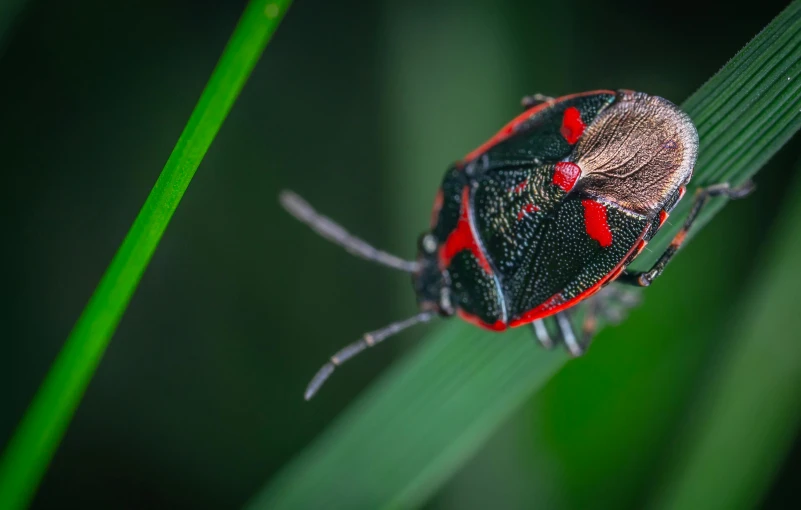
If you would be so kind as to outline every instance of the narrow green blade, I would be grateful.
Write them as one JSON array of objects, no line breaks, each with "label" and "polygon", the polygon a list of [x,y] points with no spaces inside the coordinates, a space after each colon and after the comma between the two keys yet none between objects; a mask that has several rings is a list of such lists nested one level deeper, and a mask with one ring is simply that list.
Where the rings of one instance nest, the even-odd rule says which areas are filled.
[{"label": "narrow green blade", "polygon": [[47,467],[154,252],[190,181],[247,79],[290,4],[292,0],[253,0],[246,8],[169,159],[135,221],[58,356],[12,438],[0,462],[0,509],[11,510],[25,507],[32,498]]}]

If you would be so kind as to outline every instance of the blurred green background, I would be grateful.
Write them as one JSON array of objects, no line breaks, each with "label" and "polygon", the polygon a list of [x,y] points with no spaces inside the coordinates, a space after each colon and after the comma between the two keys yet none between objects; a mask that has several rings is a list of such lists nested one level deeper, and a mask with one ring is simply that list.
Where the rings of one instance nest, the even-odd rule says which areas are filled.
[{"label": "blurred green background", "polygon": [[[556,95],[597,88],[633,88],[682,102],[782,9],[786,2],[673,3],[509,0],[350,1],[296,0],[202,164],[139,287],[34,502],[34,508],[238,508],[324,429],[372,379],[412,346],[426,328],[411,331],[349,364],[311,404],[301,400],[306,381],[330,353],[363,332],[415,311],[407,278],[353,258],[315,237],[279,209],[275,195],[290,186],[360,236],[410,258],[445,167],[491,135],[519,109],[519,98],[534,92]],[[162,168],[244,6],[244,2],[176,0],[125,2],[31,0],[7,3],[0,16],[0,161],[7,177],[2,190],[7,305],[2,308],[0,446],[8,439]],[[602,332],[588,355],[571,363],[527,403],[426,505],[432,509],[515,508],[639,508],[652,497],[675,453],[677,436],[692,420],[691,405],[726,346],[728,329],[780,233],[772,228],[788,200],[801,151],[797,136],[756,176],[760,191],[747,200],[729,205],[678,257],[625,324]],[[763,501],[765,508],[800,507],[801,439],[795,440]],[[787,330],[788,338],[801,340],[800,331]],[[796,271],[785,276],[801,283]]]}]

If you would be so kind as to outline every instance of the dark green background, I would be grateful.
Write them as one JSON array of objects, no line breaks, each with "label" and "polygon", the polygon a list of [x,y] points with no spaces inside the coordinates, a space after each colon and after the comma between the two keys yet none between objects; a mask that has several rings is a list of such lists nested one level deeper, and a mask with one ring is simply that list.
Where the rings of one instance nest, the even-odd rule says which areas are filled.
[{"label": "dark green background", "polygon": [[[237,508],[318,434],[372,378],[413,343],[422,330],[410,332],[352,363],[310,404],[300,398],[307,380],[330,353],[365,331],[412,312],[415,304],[406,277],[354,259],[310,234],[279,209],[275,195],[288,186],[363,237],[409,258],[446,165],[479,144],[519,110],[519,97],[536,92],[557,95],[597,88],[633,88],[682,102],[784,7],[781,1],[726,3],[485,0],[404,1],[296,0],[202,164],[155,255],[41,487],[34,508]],[[0,20],[8,29],[0,38],[0,154],[7,303],[2,312],[0,446],[7,440],[155,181],[240,14],[245,2],[172,0],[127,2],[28,0],[17,17]],[[758,176],[759,193],[725,209],[667,270],[626,324],[604,332],[588,356],[569,365],[509,423],[429,502],[429,508],[635,508],[647,498],[672,444],[672,431],[686,420],[683,409],[714,355],[703,338],[722,334],[735,297],[752,275],[800,154],[797,136]],[[785,508],[801,502],[793,489],[801,471],[801,446],[796,447],[768,497],[766,507]],[[713,343],[724,350],[725,336]]]}]

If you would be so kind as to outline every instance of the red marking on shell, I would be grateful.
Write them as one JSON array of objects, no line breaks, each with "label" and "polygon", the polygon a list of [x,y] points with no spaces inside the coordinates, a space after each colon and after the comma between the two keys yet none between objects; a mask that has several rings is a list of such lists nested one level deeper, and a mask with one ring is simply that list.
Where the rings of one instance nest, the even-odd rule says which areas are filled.
[{"label": "red marking on shell", "polygon": [[536,105],[517,116],[492,137],[487,141],[469,153],[463,158],[462,162],[465,163],[476,159],[491,148],[504,140],[514,133],[518,126],[529,119],[534,115],[545,109],[553,106],[567,100],[597,94],[606,94],[615,95],[616,91],[606,90],[594,90],[560,97],[552,102],[547,102]]},{"label": "red marking on shell", "polygon": [[457,314],[464,320],[469,323],[483,328],[488,330],[495,331],[502,331],[506,329],[507,325],[503,321],[499,320],[492,324],[487,323],[482,320],[478,317],[467,312],[461,309],[457,309]]},{"label": "red marking on shell", "polygon": [[581,119],[580,111],[574,107],[570,107],[565,110],[560,131],[562,135],[571,146],[576,143],[583,133],[586,126]]},{"label": "red marking on shell", "polygon": [[555,168],[553,178],[553,184],[561,188],[563,191],[568,192],[573,188],[581,173],[580,167],[574,163],[568,162],[560,162],[555,165]]},{"label": "red marking on shell", "polygon": [[599,242],[600,245],[605,248],[611,246],[613,239],[611,231],[608,224],[606,207],[602,204],[593,200],[586,199],[581,201],[584,208],[584,214],[585,228],[589,236],[593,239]]},{"label": "red marking on shell", "polygon": [[659,223],[658,225],[660,229],[667,219],[668,219],[669,215],[665,210],[661,210],[659,217]]},{"label": "red marking on shell", "polygon": [[517,220],[520,221],[528,214],[539,211],[541,209],[533,203],[525,204],[518,213]]},{"label": "red marking on shell", "polygon": [[462,193],[461,210],[460,216],[456,228],[450,233],[439,254],[440,267],[444,269],[448,267],[453,257],[458,253],[464,250],[470,250],[486,273],[492,275],[492,270],[490,265],[477,243],[475,234],[470,223],[470,190],[469,186],[465,186]]},{"label": "red marking on shell", "polygon": [[645,245],[643,238],[650,228],[650,224],[647,224],[638,239],[640,241],[634,245],[615,268],[605,277],[595,284],[577,296],[566,301],[560,292],[556,294],[540,305],[526,312],[518,319],[510,322],[509,327],[516,327],[527,324],[535,320],[541,319],[550,316],[575,305],[600,290],[604,285],[618,277],[624,271],[626,262],[637,250],[637,253],[643,249]]},{"label": "red marking on shell", "polygon": [[685,194],[686,192],[686,187],[683,186],[679,188],[679,196],[678,200],[681,200]]},{"label": "red marking on shell", "polygon": [[433,229],[436,225],[438,221],[438,217],[444,202],[444,196],[441,187],[437,192],[434,202],[433,209],[431,214],[430,227]]},{"label": "red marking on shell", "polygon": [[507,191],[511,193],[521,194],[525,189],[528,186],[529,182],[528,178],[514,187],[508,190]]}]

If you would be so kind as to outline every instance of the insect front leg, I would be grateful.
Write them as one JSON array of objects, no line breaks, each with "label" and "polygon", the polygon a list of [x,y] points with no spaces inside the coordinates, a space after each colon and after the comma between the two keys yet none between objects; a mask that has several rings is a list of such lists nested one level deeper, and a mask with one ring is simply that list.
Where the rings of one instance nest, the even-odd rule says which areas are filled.
[{"label": "insect front leg", "polygon": [[524,109],[528,109],[539,104],[552,101],[555,99],[552,97],[537,93],[532,95],[524,96],[521,101],[521,104]]},{"label": "insect front leg", "polygon": [[753,191],[755,187],[752,181],[748,181],[736,187],[730,187],[729,183],[724,183],[698,189],[690,212],[682,228],[676,235],[667,249],[660,257],[650,270],[642,272],[625,272],[614,281],[644,287],[649,286],[655,278],[661,275],[666,266],[683,244],[690,229],[710,197],[724,196],[730,199],[737,199],[745,197]]}]

